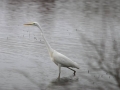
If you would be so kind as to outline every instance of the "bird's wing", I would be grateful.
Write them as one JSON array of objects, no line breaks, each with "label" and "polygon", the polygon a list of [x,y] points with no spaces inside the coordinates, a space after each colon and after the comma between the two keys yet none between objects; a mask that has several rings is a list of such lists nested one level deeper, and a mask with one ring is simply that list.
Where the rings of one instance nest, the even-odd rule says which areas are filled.
[{"label": "bird's wing", "polygon": [[61,64],[61,66],[66,67],[75,67],[76,69],[75,62],[70,59],[64,55],[56,51],[54,51],[52,56],[53,58],[55,63],[57,64]]}]

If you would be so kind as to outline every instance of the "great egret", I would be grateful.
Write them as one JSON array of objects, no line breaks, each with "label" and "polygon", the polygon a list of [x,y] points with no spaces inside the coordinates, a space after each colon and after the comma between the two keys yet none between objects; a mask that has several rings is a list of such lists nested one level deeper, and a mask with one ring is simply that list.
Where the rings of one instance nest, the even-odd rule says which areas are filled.
[{"label": "great egret", "polygon": [[70,67],[79,69],[79,68],[78,64],[70,59],[64,55],[51,48],[51,47],[45,37],[42,29],[40,25],[38,24],[40,23],[34,22],[33,23],[23,24],[26,25],[31,25],[36,26],[40,29],[41,33],[42,36],[44,40],[47,47],[49,53],[52,61],[58,66],[59,70],[58,80],[59,78],[60,80],[61,67],[65,67],[73,71],[74,71],[74,77],[76,72],[76,71],[70,68]]}]

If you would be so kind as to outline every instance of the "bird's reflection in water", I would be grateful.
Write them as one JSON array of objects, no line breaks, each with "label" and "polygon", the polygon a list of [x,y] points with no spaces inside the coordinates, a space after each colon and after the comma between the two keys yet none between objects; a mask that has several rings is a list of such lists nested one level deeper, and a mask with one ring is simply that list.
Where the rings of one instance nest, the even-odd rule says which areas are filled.
[{"label": "bird's reflection in water", "polygon": [[51,85],[54,85],[52,86],[57,85],[69,85],[73,83],[74,82],[76,82],[80,79],[78,77],[74,76],[71,76],[67,77],[63,77],[59,79],[61,80],[55,79],[54,78],[51,82]]},{"label": "bird's reflection in water", "polygon": [[69,77],[64,77],[60,78],[60,79],[59,81],[57,77],[57,79],[53,79],[47,87],[48,90],[71,90],[67,87],[73,87],[75,83],[77,83],[79,79],[77,78],[79,77],[73,76],[67,76]]}]

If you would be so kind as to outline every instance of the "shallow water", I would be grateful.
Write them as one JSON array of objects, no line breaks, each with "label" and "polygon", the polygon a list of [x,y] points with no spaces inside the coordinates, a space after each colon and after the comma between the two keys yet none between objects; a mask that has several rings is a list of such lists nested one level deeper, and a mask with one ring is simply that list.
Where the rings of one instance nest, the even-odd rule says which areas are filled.
[{"label": "shallow water", "polygon": [[[97,16],[93,19],[94,18],[90,18],[84,14],[83,9],[83,4],[82,0],[74,0],[76,1],[68,0],[32,0],[1,0],[0,3],[0,59],[0,90],[45,90],[43,89],[52,90],[65,90],[72,89],[70,90],[80,89],[80,88],[84,90],[84,84],[87,82],[78,75],[81,73],[86,73],[86,75],[88,70],[87,66],[84,61],[86,59],[83,55],[85,51],[84,51],[81,40],[80,39],[80,32],[86,33],[86,35],[93,36],[93,33],[97,33],[98,38],[101,34],[100,30],[101,16]],[[39,22],[49,43],[50,43],[51,47],[67,56],[78,63],[80,65],[80,69],[78,70],[76,69],[77,73],[75,77],[72,76],[73,72],[65,68],[62,68],[61,78],[61,82],[55,81],[58,76],[58,67],[50,60],[47,49],[42,38],[39,29],[36,27],[30,26],[26,26],[22,25],[25,23],[32,22],[34,21]],[[93,28],[98,28],[98,30],[93,30]]]}]

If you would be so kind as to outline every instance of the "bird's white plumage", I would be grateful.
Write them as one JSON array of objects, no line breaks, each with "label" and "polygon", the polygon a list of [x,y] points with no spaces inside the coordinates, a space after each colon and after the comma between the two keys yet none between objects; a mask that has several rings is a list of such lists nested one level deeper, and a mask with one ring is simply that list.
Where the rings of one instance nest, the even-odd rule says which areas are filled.
[{"label": "bird's white plumage", "polygon": [[52,56],[52,60],[53,58],[54,63],[58,65],[59,64],[61,64],[62,67],[69,67],[78,68],[79,70],[79,67],[77,63],[71,60],[71,59],[60,53],[55,50],[54,49]]}]

